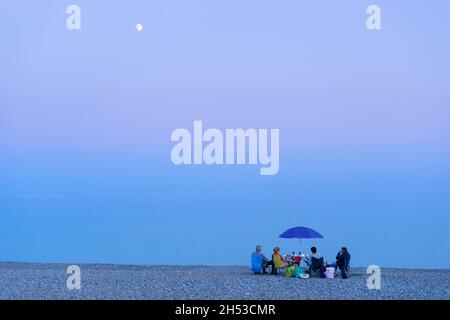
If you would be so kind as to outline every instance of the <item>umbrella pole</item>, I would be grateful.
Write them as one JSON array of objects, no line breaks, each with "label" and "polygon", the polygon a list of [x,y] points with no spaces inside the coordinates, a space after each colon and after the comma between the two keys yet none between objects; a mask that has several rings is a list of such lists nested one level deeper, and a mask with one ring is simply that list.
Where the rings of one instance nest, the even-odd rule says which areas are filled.
[{"label": "umbrella pole", "polygon": [[299,238],[300,242],[300,254],[303,252],[301,251],[302,249],[302,240],[303,239]]}]

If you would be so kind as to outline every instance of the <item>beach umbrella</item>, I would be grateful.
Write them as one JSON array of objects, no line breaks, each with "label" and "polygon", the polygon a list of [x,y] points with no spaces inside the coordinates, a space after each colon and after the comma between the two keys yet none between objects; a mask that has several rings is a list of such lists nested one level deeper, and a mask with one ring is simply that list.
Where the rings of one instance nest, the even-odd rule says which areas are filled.
[{"label": "beach umbrella", "polygon": [[321,234],[314,230],[310,228],[304,227],[298,226],[300,227],[294,227],[289,229],[282,233],[279,237],[282,238],[296,238],[300,239],[300,249],[301,247],[301,241],[302,239],[317,238],[324,238]]}]

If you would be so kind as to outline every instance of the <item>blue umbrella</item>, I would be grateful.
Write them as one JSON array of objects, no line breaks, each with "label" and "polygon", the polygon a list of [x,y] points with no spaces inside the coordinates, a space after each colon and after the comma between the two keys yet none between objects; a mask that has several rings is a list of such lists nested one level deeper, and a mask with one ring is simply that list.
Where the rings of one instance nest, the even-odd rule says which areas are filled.
[{"label": "blue umbrella", "polygon": [[310,228],[304,227],[298,226],[300,227],[295,227],[291,228],[284,232],[278,237],[283,238],[299,238],[300,240],[300,248],[301,246],[301,239],[310,238],[324,238],[321,234],[314,230]]}]

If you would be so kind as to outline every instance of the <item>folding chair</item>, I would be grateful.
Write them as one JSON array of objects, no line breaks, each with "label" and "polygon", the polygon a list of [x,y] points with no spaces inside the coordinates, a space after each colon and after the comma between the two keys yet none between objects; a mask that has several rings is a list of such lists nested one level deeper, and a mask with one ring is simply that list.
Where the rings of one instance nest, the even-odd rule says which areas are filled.
[{"label": "folding chair", "polygon": [[285,263],[282,260],[280,255],[272,255],[272,259],[273,263],[272,268],[273,268],[272,272],[273,274],[277,274],[279,271],[284,270],[285,266],[286,267]]},{"label": "folding chair", "polygon": [[325,270],[324,261],[323,257],[318,259],[314,257],[311,257],[310,273],[311,275],[314,273],[318,274],[321,278],[325,278]]}]

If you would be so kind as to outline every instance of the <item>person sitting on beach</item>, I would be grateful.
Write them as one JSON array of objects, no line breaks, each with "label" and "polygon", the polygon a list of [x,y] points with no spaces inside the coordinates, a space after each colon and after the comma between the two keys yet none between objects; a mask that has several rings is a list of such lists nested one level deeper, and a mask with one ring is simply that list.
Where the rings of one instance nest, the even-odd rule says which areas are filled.
[{"label": "person sitting on beach", "polygon": [[273,274],[277,274],[277,270],[286,267],[288,263],[285,260],[280,253],[280,249],[279,247],[275,247],[273,250],[272,260],[267,264],[271,266],[271,273]]},{"label": "person sitting on beach", "polygon": [[316,247],[312,247],[310,248],[311,256],[307,255],[304,255],[304,257],[301,261],[301,267],[309,268],[311,266],[312,262],[312,258],[320,259],[322,255],[318,254],[317,249]]},{"label": "person sitting on beach", "polygon": [[258,245],[255,250],[252,254],[251,262],[252,266],[252,271],[257,274],[263,272],[261,273],[266,274],[267,272],[266,270],[269,264],[269,260],[266,257],[262,252],[262,249],[260,245]]},{"label": "person sitting on beach", "polygon": [[351,257],[346,247],[342,247],[340,251],[338,253],[336,257],[336,262],[335,266],[337,270],[341,270],[342,277],[343,279],[347,279],[348,275],[350,258],[352,258]]},{"label": "person sitting on beach", "polygon": [[324,259],[319,253],[318,255],[317,248],[315,247],[311,247],[310,250],[311,251],[311,255],[309,258],[309,264],[310,262],[309,269],[309,273],[312,274],[313,272],[318,274],[321,278],[325,278],[325,270]]},{"label": "person sitting on beach", "polygon": [[317,248],[315,247],[311,247],[310,249],[311,253],[311,257],[315,257],[313,258],[319,259],[323,257],[317,252]]}]

